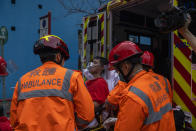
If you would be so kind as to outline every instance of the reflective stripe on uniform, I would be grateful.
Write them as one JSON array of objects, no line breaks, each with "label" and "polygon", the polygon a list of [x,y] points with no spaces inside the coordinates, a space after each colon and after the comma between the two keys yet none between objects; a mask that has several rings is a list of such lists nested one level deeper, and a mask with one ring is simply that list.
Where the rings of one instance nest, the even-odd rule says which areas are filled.
[{"label": "reflective stripe on uniform", "polygon": [[169,96],[169,89],[167,80],[164,76],[164,80],[166,85],[166,91],[168,94]]},{"label": "reflective stripe on uniform", "polygon": [[172,110],[172,106],[171,103],[169,103],[164,106],[160,108],[159,112],[154,112],[154,111],[153,109],[152,114],[149,114],[149,115],[145,121],[144,124],[147,125],[153,123],[162,119],[162,115],[163,115],[171,110]]},{"label": "reflective stripe on uniform", "polygon": [[[73,71],[69,70],[68,69],[65,75],[63,83],[62,88],[61,90],[53,89],[36,90],[35,90],[27,92],[23,92],[22,94],[21,89],[21,84],[18,84],[18,89],[19,93],[18,97],[18,101],[23,100],[34,97],[42,97],[55,96],[60,97],[66,99],[70,101],[72,101],[72,94],[68,91],[70,86],[70,80],[73,73]],[[19,83],[21,83],[21,80],[19,80]]]},{"label": "reflective stripe on uniform", "polygon": [[20,95],[21,87],[20,89],[21,85],[21,77],[18,82],[18,96]]},{"label": "reflective stripe on uniform", "polygon": [[160,108],[159,112],[154,112],[153,106],[151,101],[150,99],[144,92],[137,88],[132,86],[133,87],[130,87],[129,91],[133,92],[135,94],[139,97],[144,101],[148,108],[149,115],[148,116],[144,122],[144,125],[147,125],[155,122],[161,120],[162,116],[163,115],[171,110],[172,110],[172,108],[171,103],[169,103],[164,106]]},{"label": "reflective stripe on uniform", "polygon": [[70,80],[73,73],[73,71],[71,70],[67,70],[67,71],[64,78],[63,84],[62,91],[66,98],[64,98],[70,101],[72,101],[72,94],[68,91],[70,86]]}]

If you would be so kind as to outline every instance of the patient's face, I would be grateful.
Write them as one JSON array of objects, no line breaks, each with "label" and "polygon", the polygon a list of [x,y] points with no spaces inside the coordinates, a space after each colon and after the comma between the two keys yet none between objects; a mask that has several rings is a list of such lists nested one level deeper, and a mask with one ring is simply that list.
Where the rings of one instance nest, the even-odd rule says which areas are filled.
[{"label": "patient's face", "polygon": [[99,59],[94,59],[93,62],[93,64],[91,68],[90,69],[90,73],[94,73],[93,74],[97,73],[101,73],[103,70],[103,66],[101,64]]}]

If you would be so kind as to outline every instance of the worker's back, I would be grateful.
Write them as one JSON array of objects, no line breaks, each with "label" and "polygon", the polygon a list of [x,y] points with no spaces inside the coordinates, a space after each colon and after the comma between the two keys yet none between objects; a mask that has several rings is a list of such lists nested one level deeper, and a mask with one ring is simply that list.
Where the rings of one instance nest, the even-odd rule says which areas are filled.
[{"label": "worker's back", "polygon": [[41,131],[72,131],[77,130],[76,121],[78,120],[82,124],[86,124],[91,121],[94,117],[94,108],[92,100],[85,86],[80,73],[69,70],[58,65],[53,62],[46,62],[45,64],[21,77],[16,86],[16,89],[14,93],[11,108],[11,123],[15,130]]},{"label": "worker's back", "polygon": [[172,101],[173,95],[171,86],[169,80],[163,76],[154,72],[151,70],[149,70],[149,72],[153,77],[159,81],[160,81],[160,82],[165,88],[170,97],[172,103]]},{"label": "worker's back", "polygon": [[135,131],[135,130],[154,131],[173,131],[175,130],[175,126],[173,114],[172,107],[169,96],[166,91],[164,87],[164,86],[161,85],[159,81],[152,77],[148,72],[143,71],[135,75],[134,77],[128,85],[129,85],[129,92],[123,97],[122,98],[120,104],[120,111],[118,115],[119,119],[117,124],[116,125],[116,131],[128,131],[128,129]]},{"label": "worker's back", "polygon": [[[144,127],[143,125],[142,130],[149,131],[164,131],[168,130],[169,131],[173,131],[175,130],[175,126],[173,113],[172,108],[172,104],[170,100],[170,97],[165,87],[165,85],[160,85],[163,84],[159,80],[151,78],[151,79],[148,78],[150,78],[149,74],[145,74],[140,80],[142,81],[137,81],[137,84],[130,88],[130,91],[134,93],[138,93],[135,89],[134,91],[134,86],[138,87],[138,89],[144,93],[146,94],[142,96],[141,95],[140,99],[142,98],[146,105],[148,109],[148,115],[145,120],[144,123]],[[148,86],[144,86],[141,84],[150,85]],[[150,81],[146,81],[147,78]]]}]

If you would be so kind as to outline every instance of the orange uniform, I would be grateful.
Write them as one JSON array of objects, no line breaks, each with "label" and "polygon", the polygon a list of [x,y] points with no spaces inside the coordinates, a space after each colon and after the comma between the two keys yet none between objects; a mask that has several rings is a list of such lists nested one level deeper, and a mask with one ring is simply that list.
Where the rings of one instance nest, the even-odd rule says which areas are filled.
[{"label": "orange uniform", "polygon": [[152,71],[154,70],[150,69],[149,72],[154,78],[160,81],[162,85],[166,88],[166,90],[170,97],[171,101],[172,101],[173,96],[171,86],[169,80],[163,76],[158,74]]},{"label": "orange uniform", "polygon": [[62,67],[53,62],[47,62],[43,64],[43,65],[21,77],[16,86],[13,96],[11,107],[11,114],[10,118],[11,124],[15,131],[23,130],[28,131],[73,131],[77,130],[77,124],[82,125],[86,125],[94,119],[94,105],[92,100],[84,84],[81,74]]},{"label": "orange uniform", "polygon": [[124,82],[119,80],[117,84],[114,88],[114,89],[111,90],[107,98],[108,102],[113,105],[118,105],[119,102],[122,95],[123,90],[127,87],[127,83]]},{"label": "orange uniform", "polygon": [[163,85],[149,73],[145,71],[140,71],[140,72],[136,74],[128,84],[127,88],[123,89],[127,91],[127,93],[122,96],[119,104],[119,108],[118,119],[115,125],[115,131],[141,131],[139,130],[146,131],[175,131],[175,126],[172,108],[171,102],[168,94]]}]

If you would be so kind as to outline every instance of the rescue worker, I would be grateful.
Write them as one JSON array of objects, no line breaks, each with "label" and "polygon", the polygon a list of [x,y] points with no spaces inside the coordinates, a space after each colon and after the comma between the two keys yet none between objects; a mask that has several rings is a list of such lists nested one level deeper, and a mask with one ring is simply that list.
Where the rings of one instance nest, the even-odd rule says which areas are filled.
[{"label": "rescue worker", "polygon": [[63,67],[64,63],[69,57],[69,51],[65,42],[60,38],[54,35],[48,35],[41,38],[35,43],[34,48],[34,54],[38,54],[40,58],[43,65],[27,73],[20,78],[17,83],[15,89],[12,100],[10,114],[10,118],[11,124],[15,131],[78,131],[77,127],[84,127],[90,123],[94,118],[94,107],[92,99],[86,88],[82,77],[80,73],[71,70]]},{"label": "rescue worker", "polygon": [[123,89],[128,93],[124,93],[120,100],[119,105],[119,111],[117,121],[115,125],[115,131],[137,131],[141,130],[150,131],[167,131],[165,130],[173,131],[175,130],[175,126],[172,108],[171,102],[168,94],[166,91],[164,86],[160,84],[160,82],[143,69],[141,63],[140,56],[141,58],[142,52],[140,48],[134,43],[129,41],[124,41],[115,46],[111,51],[109,57],[109,62],[124,78],[128,84],[127,88]]},{"label": "rescue worker", "polygon": [[[143,55],[141,56],[142,60],[143,68],[147,71],[155,78],[161,81],[161,84],[165,85],[167,92],[168,93],[169,93],[171,100],[172,103],[172,98],[173,96],[170,83],[169,83],[168,79],[165,78],[165,77],[155,73],[155,71],[154,73],[152,69],[154,66],[154,56],[151,52],[147,51],[144,51]],[[185,116],[183,111],[177,106],[176,108],[173,108],[174,116],[176,130],[178,131],[183,129],[184,119]]]},{"label": "rescue worker", "polygon": [[191,16],[190,15],[186,16],[188,17],[188,19],[185,24],[184,27],[183,27],[179,29],[178,30],[183,37],[189,42],[191,47],[192,47],[193,51],[196,52],[196,37],[192,34],[188,28],[191,22]]},{"label": "rescue worker", "polygon": [[141,62],[143,66],[143,70],[144,69],[150,73],[154,78],[160,81],[163,86],[165,86],[165,88],[170,97],[172,103],[172,98],[173,96],[171,86],[169,80],[163,76],[154,72],[153,70],[154,64],[154,57],[153,53],[152,53],[148,51],[144,51],[143,55],[141,56],[142,60],[141,61],[143,62]]}]

